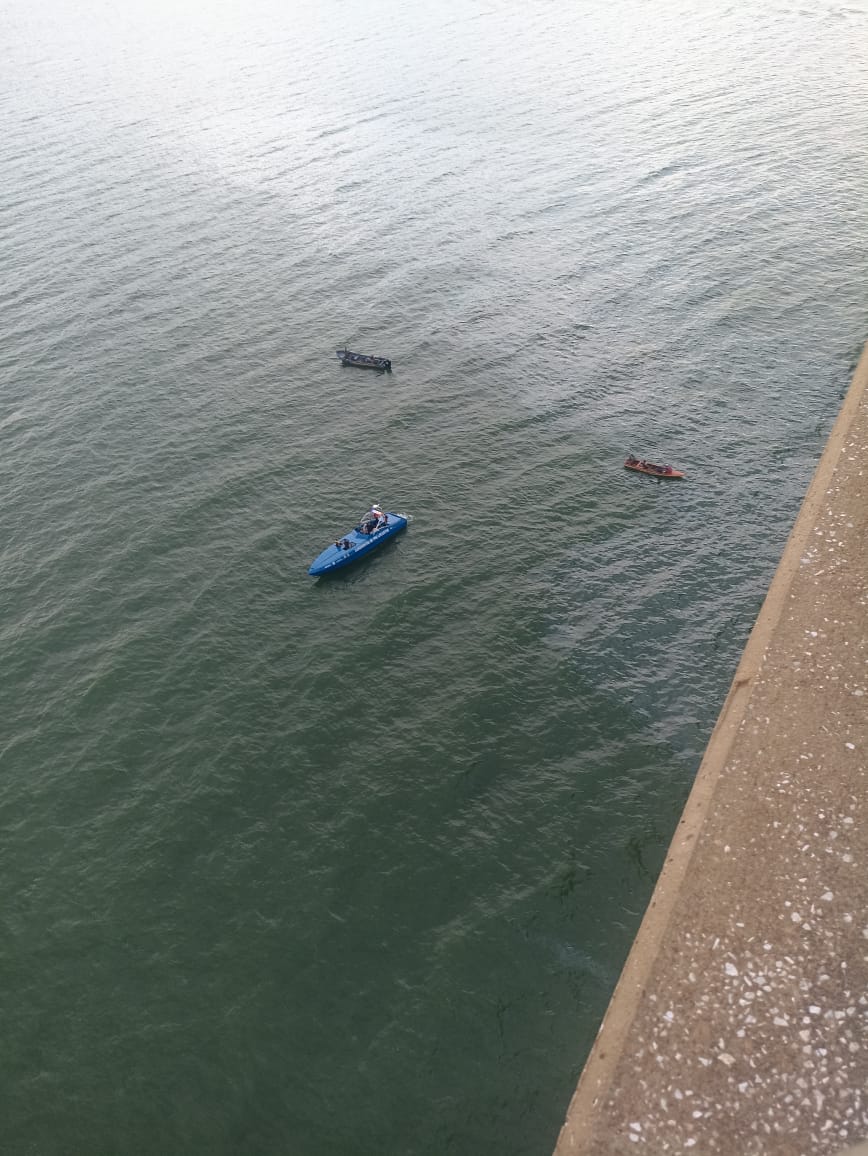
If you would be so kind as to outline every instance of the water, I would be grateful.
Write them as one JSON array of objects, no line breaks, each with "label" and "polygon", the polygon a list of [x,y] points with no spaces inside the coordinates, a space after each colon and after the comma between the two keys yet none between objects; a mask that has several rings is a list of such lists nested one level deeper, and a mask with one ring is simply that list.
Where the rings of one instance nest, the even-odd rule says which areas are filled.
[{"label": "water", "polygon": [[[868,3],[541,3],[198,3],[6,3],[0,39],[0,328],[0,558],[2,590],[0,861],[4,883],[0,1145],[5,1154],[547,1154],[550,1150],[743,646],[865,337],[868,290],[865,166]],[[313,583],[305,566],[373,500],[414,515],[408,533],[353,571]],[[341,368],[330,354],[342,342],[394,359],[389,378]],[[626,451],[677,464],[689,480],[666,485],[622,471]]]}]

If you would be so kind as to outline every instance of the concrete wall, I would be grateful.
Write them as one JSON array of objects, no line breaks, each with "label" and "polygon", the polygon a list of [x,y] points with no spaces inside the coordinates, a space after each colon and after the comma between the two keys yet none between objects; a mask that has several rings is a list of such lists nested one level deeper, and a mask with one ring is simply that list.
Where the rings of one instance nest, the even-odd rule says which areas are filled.
[{"label": "concrete wall", "polygon": [[722,709],[649,907],[572,1101],[555,1156],[605,1156],[630,1152],[720,1154],[727,1156],[812,1156],[839,1152],[868,1136],[868,670],[868,353],[866,347]]}]

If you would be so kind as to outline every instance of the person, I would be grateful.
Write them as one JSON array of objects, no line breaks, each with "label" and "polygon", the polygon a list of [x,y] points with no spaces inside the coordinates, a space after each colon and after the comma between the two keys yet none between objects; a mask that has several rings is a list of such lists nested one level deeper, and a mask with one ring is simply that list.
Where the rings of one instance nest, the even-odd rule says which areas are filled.
[{"label": "person", "polygon": [[377,505],[373,505],[366,515],[362,525],[363,532],[367,534],[373,533],[379,527],[381,519],[385,516]]}]

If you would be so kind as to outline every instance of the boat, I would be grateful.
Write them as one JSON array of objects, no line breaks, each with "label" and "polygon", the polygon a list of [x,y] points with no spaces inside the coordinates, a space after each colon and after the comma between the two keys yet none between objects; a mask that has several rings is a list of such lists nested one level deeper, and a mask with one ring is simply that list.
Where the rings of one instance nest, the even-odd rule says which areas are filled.
[{"label": "boat", "polygon": [[684,473],[675,469],[671,466],[654,464],[643,459],[636,458],[632,455],[628,455],[624,464],[626,468],[652,476],[660,478],[681,479],[685,477]]},{"label": "boat", "polygon": [[347,347],[336,350],[336,356],[344,366],[353,366],[361,368],[368,368],[383,372],[391,372],[391,359],[351,351]]},{"label": "boat", "polygon": [[310,566],[308,572],[312,576],[321,576],[342,568],[368,554],[405,529],[409,520],[408,515],[383,510],[375,503],[354,528],[320,553]]}]

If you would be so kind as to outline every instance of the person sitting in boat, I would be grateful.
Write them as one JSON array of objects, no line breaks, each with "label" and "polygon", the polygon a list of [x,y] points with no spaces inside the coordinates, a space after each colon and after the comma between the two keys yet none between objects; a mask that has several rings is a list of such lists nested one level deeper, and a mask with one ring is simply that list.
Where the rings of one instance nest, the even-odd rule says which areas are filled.
[{"label": "person sitting in boat", "polygon": [[628,454],[626,461],[627,465],[633,466],[640,464],[639,459],[632,455],[633,454]]},{"label": "person sitting in boat", "polygon": [[373,506],[365,517],[363,524],[363,532],[368,533],[372,533],[387,524],[387,518],[383,511],[377,506]]}]

